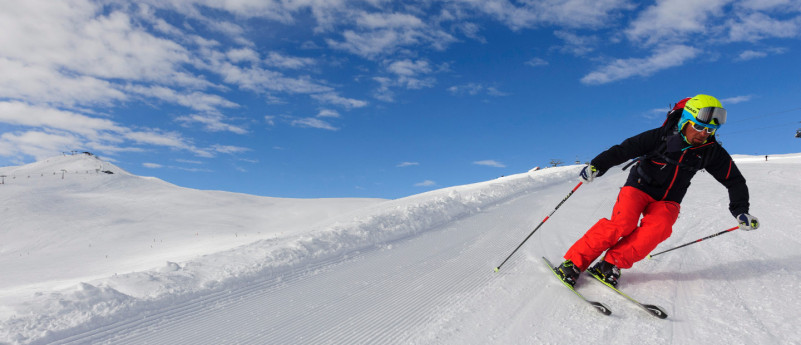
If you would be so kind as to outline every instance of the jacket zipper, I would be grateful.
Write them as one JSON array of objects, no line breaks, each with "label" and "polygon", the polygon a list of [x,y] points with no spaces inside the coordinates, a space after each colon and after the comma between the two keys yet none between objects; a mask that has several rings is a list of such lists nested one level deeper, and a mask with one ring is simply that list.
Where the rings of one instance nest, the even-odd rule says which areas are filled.
[{"label": "jacket zipper", "polygon": [[685,149],[680,157],[674,171],[674,175],[669,186],[668,187],[664,195],[661,199],[661,201],[665,200],[668,194],[672,188],[674,184],[677,177],[680,166],[679,165],[682,161],[687,151]]}]

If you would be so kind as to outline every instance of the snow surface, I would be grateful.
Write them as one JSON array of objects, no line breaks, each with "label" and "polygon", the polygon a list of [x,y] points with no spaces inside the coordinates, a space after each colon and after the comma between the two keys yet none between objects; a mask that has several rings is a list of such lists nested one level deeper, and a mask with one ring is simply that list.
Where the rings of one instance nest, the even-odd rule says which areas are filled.
[{"label": "snow surface", "polygon": [[[155,178],[135,176],[90,155],[62,156],[23,166],[0,168],[5,183],[0,186],[0,343],[5,344],[224,344],[573,344],[577,343],[718,344],[801,344],[801,298],[801,242],[798,238],[801,154],[735,157],[751,188],[751,212],[763,222],[759,231],[734,231],[636,264],[622,273],[621,288],[642,301],[663,306],[670,318],[658,320],[600,285],[585,278],[577,287],[590,298],[602,301],[614,311],[608,318],[577,300],[542,264],[541,255],[557,262],[569,246],[599,218],[607,217],[627,174],[616,168],[594,182],[582,186],[496,274],[492,271],[575,186],[579,166],[542,169],[475,184],[443,189],[396,200],[364,199],[284,199],[181,188]],[[659,252],[737,225],[727,209],[727,190],[702,171],[686,196],[673,236],[656,248]]]}]

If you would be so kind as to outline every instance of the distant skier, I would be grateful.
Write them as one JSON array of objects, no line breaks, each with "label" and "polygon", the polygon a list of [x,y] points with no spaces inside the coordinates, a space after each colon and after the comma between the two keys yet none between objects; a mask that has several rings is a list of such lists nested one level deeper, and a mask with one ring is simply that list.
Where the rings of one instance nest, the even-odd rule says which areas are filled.
[{"label": "distant skier", "polygon": [[[633,167],[624,186],[620,191],[610,219],[601,219],[584,234],[564,255],[565,261],[555,269],[566,283],[574,285],[581,272],[588,268],[612,285],[617,285],[621,269],[631,268],[634,263],[643,259],[660,243],[671,235],[673,225],[678,218],[681,202],[697,170],[704,169],[728,189],[730,203],[729,210],[744,230],[753,230],[759,227],[758,219],[749,214],[749,194],[745,179],[728,153],[715,139],[715,133],[726,120],[726,111],[718,100],[712,96],[700,94],[680,101],[668,114],[668,118],[662,126],[631,137],[601,153],[581,170],[580,179],[586,183],[591,182],[612,167],[635,158],[640,158]],[[590,268],[590,264],[606,250],[605,256],[596,264]]]}]

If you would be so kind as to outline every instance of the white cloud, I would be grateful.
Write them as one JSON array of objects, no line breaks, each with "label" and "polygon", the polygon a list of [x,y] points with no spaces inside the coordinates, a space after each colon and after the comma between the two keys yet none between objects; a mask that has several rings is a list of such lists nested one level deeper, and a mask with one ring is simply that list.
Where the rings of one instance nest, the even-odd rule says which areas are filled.
[{"label": "white cloud", "polygon": [[464,0],[466,1],[452,3],[449,13],[458,17],[454,20],[462,20],[467,19],[464,17],[470,17],[472,10],[474,10],[489,16],[509,27],[515,30],[533,26],[541,22],[541,16],[532,8],[524,5],[519,7],[511,3],[507,0]]},{"label": "white cloud", "polygon": [[250,18],[259,17],[286,23],[292,23],[292,11],[309,7],[307,3],[303,2],[298,3],[292,2],[285,4],[281,2],[269,0],[266,1],[256,0],[225,1],[203,0],[177,1],[145,0],[141,2],[146,2],[153,6],[174,10],[191,17],[202,18],[201,9],[207,8],[220,10],[234,14],[238,17],[243,18]]},{"label": "white cloud", "polygon": [[401,49],[420,46],[429,47],[439,50],[443,50],[449,45],[457,41],[455,37],[438,26],[423,22],[412,15],[406,14],[363,13],[357,18],[355,23],[349,22],[340,23],[345,28],[341,29],[341,39],[326,38],[326,43],[332,48],[345,51],[369,59],[374,59],[390,55]]},{"label": "white cloud", "polygon": [[[144,144],[169,147],[172,148],[194,151],[197,153],[203,153],[204,151],[195,148],[184,139],[179,133],[173,132],[166,132],[159,130],[129,131],[127,130],[122,133],[124,138],[140,144]],[[205,152],[203,156],[208,155]]]},{"label": "white cloud", "polygon": [[730,19],[727,23],[729,30],[729,40],[734,42],[743,41],[754,42],[769,38],[793,38],[801,35],[801,17],[799,16],[785,20],[777,19],[772,17],[767,14],[758,12],[756,13],[737,14],[736,18]]},{"label": "white cloud", "polygon": [[421,164],[418,162],[403,162],[399,164],[395,167],[407,167],[414,166],[418,166]]},{"label": "white cloud", "polygon": [[769,54],[763,51],[745,50],[739,54],[737,60],[740,61],[744,61],[756,59],[765,57]]},{"label": "white cloud", "polygon": [[603,84],[627,78],[639,76],[643,77],[652,75],[662,70],[682,65],[686,62],[694,58],[699,54],[699,50],[690,46],[680,45],[673,45],[669,46],[664,46],[656,49],[651,56],[644,58],[617,59],[584,76],[580,81],[585,84]]},{"label": "white cloud", "polygon": [[551,0],[537,3],[537,9],[546,21],[553,24],[570,28],[596,28],[608,26],[623,16],[620,12],[636,9],[637,3],[627,0]]},{"label": "white cloud", "polygon": [[244,134],[248,133],[248,130],[242,127],[225,123],[225,117],[220,114],[193,114],[177,117],[175,121],[188,125],[195,123],[202,124],[206,130],[213,132],[218,132],[225,131],[237,134]]},{"label": "white cloud", "polygon": [[282,68],[289,69],[300,69],[306,67],[311,66],[315,64],[315,60],[311,58],[293,57],[286,56],[276,52],[271,52],[265,60],[265,64],[269,66]]},{"label": "white cloud", "polygon": [[380,55],[391,54],[398,46],[407,45],[412,45],[418,43],[417,39],[411,36],[391,30],[384,30],[365,32],[356,32],[352,30],[346,30],[343,34],[343,41],[339,41],[332,39],[326,39],[327,44],[333,48],[347,51],[354,54],[367,58],[373,58]]},{"label": "white cloud", "polygon": [[399,60],[384,60],[383,63],[387,71],[392,76],[378,76],[371,78],[379,84],[378,88],[374,90],[374,97],[380,100],[393,103],[395,94],[393,89],[398,88],[403,88],[411,90],[416,90],[433,87],[436,83],[436,79],[428,74],[445,71],[449,68],[448,64],[444,64],[437,66],[433,66],[428,60],[424,59],[413,60],[411,59],[403,59]]},{"label": "white cloud", "polygon": [[[277,3],[260,2],[216,4],[212,2],[190,1],[186,3],[147,1],[134,5],[118,3],[104,4],[83,0],[55,3],[43,0],[32,0],[0,7],[0,97],[36,105],[76,108],[91,106],[115,107],[124,102],[155,100],[188,108],[200,113],[179,117],[177,121],[184,124],[199,123],[210,131],[227,131],[240,134],[248,133],[244,128],[231,124],[221,110],[241,107],[215,91],[225,91],[229,85],[264,95],[271,100],[278,99],[272,93],[317,95],[317,100],[350,108],[366,106],[366,102],[337,96],[333,88],[308,76],[291,76],[262,68],[268,66],[291,70],[313,67],[316,60],[272,52],[262,61],[252,42],[240,40],[245,31],[240,25],[203,16],[200,7],[207,6],[250,16],[263,16],[289,23],[293,9]],[[241,44],[238,48],[225,48],[218,41],[196,35],[189,21],[213,25],[211,29],[228,35]],[[154,8],[173,10],[187,15],[184,27],[175,26],[162,19]],[[217,74],[226,85],[217,85],[208,80],[209,73]],[[250,68],[240,67],[237,63],[250,63]],[[314,5],[318,9],[326,6]]]},{"label": "white cloud", "polygon": [[195,160],[179,159],[175,159],[175,161],[181,163],[194,164],[198,165],[203,164],[203,163],[204,162]]},{"label": "white cloud", "polygon": [[172,41],[154,36],[134,24],[131,15],[111,7],[107,10],[103,5],[94,2],[77,0],[57,3],[32,0],[16,3],[12,6],[3,6],[0,17],[0,55],[15,60],[24,61],[27,65],[50,69],[66,75],[81,75],[106,79],[121,79],[137,81],[154,81],[174,84],[178,65],[190,62],[190,54],[184,47]]},{"label": "white cloud", "polygon": [[796,10],[798,7],[799,4],[797,0],[739,0],[736,4],[738,10],[744,9],[751,10],[792,10],[794,6]]},{"label": "white cloud", "polygon": [[[228,21],[222,20],[218,17],[210,18],[201,17],[204,26],[210,29],[229,36],[238,44],[253,46],[252,42],[245,40],[241,37],[245,32],[244,28],[237,24]],[[217,41],[207,39],[197,36],[191,36],[195,38],[202,39],[202,42],[196,42],[196,44],[207,47],[217,45]]]},{"label": "white cloud", "polygon": [[163,165],[155,163],[144,162],[146,163],[142,163],[142,167],[143,166],[147,168],[155,169],[162,168],[163,166]]},{"label": "white cloud", "polygon": [[216,144],[211,147],[211,150],[215,151],[215,152],[228,154],[241,153],[251,151],[251,150],[252,149],[243,147],[230,145],[222,145]]},{"label": "white cloud", "polygon": [[390,62],[387,68],[387,70],[395,74],[402,76],[414,76],[419,74],[423,74],[430,73],[432,69],[429,62],[425,60],[421,60],[413,61],[409,59],[401,60]]},{"label": "white cloud", "polygon": [[565,45],[558,47],[559,51],[577,56],[583,56],[593,51],[598,44],[599,39],[596,35],[581,36],[571,32],[559,30],[554,32],[555,36],[561,39],[565,42]]},{"label": "white cloud", "polygon": [[662,0],[640,12],[625,31],[626,36],[632,41],[652,45],[670,43],[688,44],[702,36],[705,43],[713,45],[744,41],[755,42],[768,38],[793,38],[801,36],[801,19],[798,15],[799,9],[798,5],[785,0],[773,1],[750,1],[713,0],[705,1],[683,0]]},{"label": "white cloud", "polygon": [[571,28],[594,28],[608,26],[612,19],[621,16],[617,13],[624,10],[632,9],[634,5],[627,0],[574,0],[558,1],[554,0],[515,2],[507,0],[466,0],[455,3],[453,13],[461,13],[466,12],[462,7],[470,7],[495,19],[514,30],[537,27],[542,25],[549,24]]},{"label": "white cloud", "polygon": [[455,95],[460,94],[476,95],[484,90],[484,86],[480,84],[476,83],[467,83],[469,84],[458,85],[452,86],[448,88],[448,91]]},{"label": "white cloud", "polygon": [[294,94],[308,94],[328,92],[333,92],[332,88],[321,84],[307,77],[303,77],[295,78],[286,76],[282,73],[265,69],[260,67],[252,67],[244,68],[225,62],[213,67],[215,72],[221,75],[226,83],[230,83],[238,86],[243,89],[260,93],[266,91],[270,91]]},{"label": "white cloud", "polygon": [[226,57],[231,61],[235,63],[244,62],[250,62],[254,63],[259,61],[259,54],[254,50],[250,48],[238,48],[236,49],[231,49],[226,53]]},{"label": "white cloud", "polygon": [[[115,107],[117,103],[153,99],[215,115],[202,117],[197,115],[185,118],[204,123],[209,129],[244,133],[244,129],[225,124],[218,110],[222,108],[235,108],[239,105],[218,95],[198,90],[215,86],[200,75],[187,72],[186,66],[202,66],[194,52],[181,44],[196,42],[188,35],[182,35],[179,29],[157,18],[147,6],[135,7],[139,11],[126,12],[132,7],[101,4],[80,0],[59,3],[32,0],[3,6],[0,16],[0,97],[11,101],[2,103],[2,121],[19,127],[36,129],[6,136],[5,142],[15,141],[19,146],[7,151],[5,155],[31,154],[39,158],[43,149],[58,153],[66,144],[88,146],[112,153],[139,149],[131,146],[136,144],[162,146],[190,151],[200,155],[214,155],[211,151],[197,148],[179,134],[157,129],[131,129],[111,120],[81,114],[101,111],[85,109],[90,106]],[[155,31],[177,37],[178,41],[152,35],[140,21],[154,23]],[[33,145],[21,138],[41,137],[45,144]],[[61,108],[79,109],[70,112]]]},{"label": "white cloud", "polygon": [[733,60],[737,61],[745,61],[764,58],[772,54],[783,54],[787,52],[787,48],[769,48],[762,50],[753,50],[749,49],[742,52]]},{"label": "white cloud", "polygon": [[361,12],[356,21],[356,25],[360,27],[369,29],[388,28],[416,28],[423,27],[424,25],[423,21],[411,14],[397,13],[373,13]]},{"label": "white cloud", "polygon": [[499,90],[493,86],[488,86],[483,84],[477,83],[467,83],[469,84],[458,85],[452,86],[447,89],[451,94],[458,95],[462,95],[466,94],[471,96],[475,96],[481,94],[486,94],[492,96],[504,96],[508,95],[508,94]]},{"label": "white cloud", "polygon": [[59,132],[31,131],[13,133],[7,132],[0,135],[0,155],[8,157],[13,157],[21,155],[31,156],[40,159],[50,157],[57,153],[71,150],[87,146],[77,137],[68,133]]},{"label": "white cloud", "polygon": [[[486,38],[480,35],[480,31],[481,27],[477,24],[469,22],[456,22],[453,24],[453,28],[464,35],[468,38],[475,40],[481,43],[487,43]],[[447,17],[448,12],[444,10],[445,16],[443,17]],[[453,20],[453,18],[443,18],[444,19]]]},{"label": "white cloud", "polygon": [[436,79],[432,77],[418,78],[400,77],[397,81],[398,84],[403,86],[407,89],[413,90],[417,90],[425,88],[429,88],[433,87],[436,83]]},{"label": "white cloud", "polygon": [[301,127],[323,129],[333,131],[340,130],[327,122],[318,118],[298,118],[300,119],[295,119],[291,121],[291,126]]},{"label": "white cloud", "polygon": [[344,107],[348,109],[365,107],[368,103],[365,101],[354,99],[342,97],[336,93],[332,92],[328,92],[326,93],[315,94],[311,96],[311,97],[321,102],[337,105]]},{"label": "white cloud", "polygon": [[525,62],[525,64],[533,67],[546,66],[550,63],[545,60],[541,58],[535,57]]},{"label": "white cloud", "polygon": [[151,24],[156,31],[170,36],[181,36],[183,35],[180,29],[169,23],[165,20],[156,16],[156,11],[152,7],[145,4],[140,4],[136,12],[141,19],[145,22]]},{"label": "white cloud", "polygon": [[[164,165],[156,163],[146,162],[141,165],[151,169],[160,169],[164,168],[184,171],[191,172],[211,172],[213,171],[208,169],[202,168],[197,168],[195,167],[191,168],[169,165]],[[175,160],[182,163],[196,164],[200,164],[199,162],[191,161],[179,160]]]},{"label": "white cloud", "polygon": [[0,123],[3,123],[25,127],[42,127],[76,133],[94,140],[98,139],[99,133],[104,131],[119,132],[126,130],[108,119],[95,118],[73,112],[60,110],[48,107],[31,105],[20,102],[0,102]]},{"label": "white cloud", "polygon": [[372,77],[373,80],[379,83],[379,87],[373,91],[373,97],[379,100],[387,102],[394,102],[395,94],[391,87],[395,84],[394,79],[383,77]]},{"label": "white cloud", "polygon": [[726,98],[720,100],[722,104],[726,105],[731,104],[736,104],[744,102],[750,101],[752,97],[752,95],[741,95],[743,96],[738,96]]},{"label": "white cloud", "polygon": [[665,108],[656,108],[649,111],[648,111],[643,114],[643,117],[650,120],[659,119],[664,119],[669,109]]},{"label": "white cloud", "polygon": [[685,0],[663,0],[655,3],[638,14],[636,19],[631,22],[625,33],[629,39],[635,42],[642,42],[648,45],[683,42],[687,39],[688,35],[707,32],[709,29],[708,24],[722,22],[723,9],[731,0],[709,0],[705,1]]},{"label": "white cloud", "polygon": [[427,187],[436,186],[436,182],[431,180],[427,180],[414,184],[414,186],[419,187]]},{"label": "white cloud", "polygon": [[443,3],[437,18],[426,18],[421,15],[430,4],[405,3],[401,7],[394,2],[379,0],[370,0],[365,2],[333,1],[261,1],[254,0],[224,1],[197,0],[191,1],[162,1],[148,0],[151,5],[175,10],[188,15],[201,16],[199,8],[203,7],[223,10],[244,18],[259,17],[286,24],[295,22],[295,16],[309,14],[317,23],[316,32],[333,31],[346,25],[365,31],[391,29],[430,29],[430,21],[441,21],[463,23],[466,18],[489,16],[514,30],[533,27],[547,23],[571,27],[595,27],[608,25],[610,18],[619,17],[617,13],[634,7],[629,0],[575,0],[557,1],[553,0],[517,2],[506,0],[466,0]]},{"label": "white cloud", "polygon": [[19,102],[0,102],[0,122],[21,129],[13,133],[5,133],[2,140],[6,150],[0,151],[0,155],[7,156],[29,155],[38,158],[43,158],[67,150],[84,147],[97,151],[114,153],[118,152],[142,150],[133,145],[150,145],[188,151],[200,156],[209,157],[214,156],[215,151],[196,147],[179,133],[155,129],[143,128],[131,129],[108,119],[94,117],[70,111]]},{"label": "white cloud", "polygon": [[131,94],[139,95],[164,101],[169,103],[181,105],[198,111],[209,112],[214,112],[221,108],[237,108],[239,105],[220,96],[213,94],[194,91],[187,93],[163,86],[155,85],[130,85],[123,88]]},{"label": "white cloud", "polygon": [[0,97],[11,99],[25,100],[34,103],[45,103],[68,106],[101,104],[99,105],[111,105],[114,101],[126,101],[130,97],[119,90],[117,86],[105,80],[85,75],[67,75],[59,72],[54,68],[42,65],[30,64],[20,60],[14,60],[6,58],[0,56]]},{"label": "white cloud", "polygon": [[479,165],[493,167],[504,168],[507,166],[502,163],[494,160],[484,160],[480,161],[476,161],[472,163],[475,165]]},{"label": "white cloud", "polygon": [[319,117],[340,118],[341,116],[337,111],[329,109],[321,109],[317,115],[317,117]]},{"label": "white cloud", "polygon": [[321,109],[315,117],[305,117],[301,118],[289,116],[282,116],[278,117],[274,116],[267,116],[266,118],[270,125],[274,125],[275,121],[279,119],[286,122],[295,127],[308,128],[323,129],[331,131],[337,131],[340,129],[332,124],[329,120],[341,118],[341,116],[337,111],[328,109]]}]

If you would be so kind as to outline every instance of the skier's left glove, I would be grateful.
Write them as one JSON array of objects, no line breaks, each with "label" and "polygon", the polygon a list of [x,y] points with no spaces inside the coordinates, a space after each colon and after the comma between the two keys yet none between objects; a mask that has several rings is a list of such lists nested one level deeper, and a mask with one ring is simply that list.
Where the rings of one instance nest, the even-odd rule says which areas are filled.
[{"label": "skier's left glove", "polygon": [[742,213],[736,217],[738,221],[740,229],[745,230],[755,230],[759,228],[759,222],[757,218],[747,213]]},{"label": "skier's left glove", "polygon": [[596,177],[603,175],[603,173],[600,173],[598,169],[594,166],[590,164],[587,164],[580,172],[579,176],[579,180],[585,183],[589,183],[593,181]]}]

